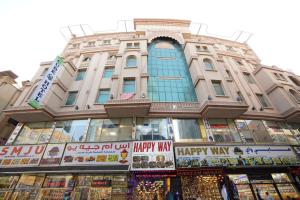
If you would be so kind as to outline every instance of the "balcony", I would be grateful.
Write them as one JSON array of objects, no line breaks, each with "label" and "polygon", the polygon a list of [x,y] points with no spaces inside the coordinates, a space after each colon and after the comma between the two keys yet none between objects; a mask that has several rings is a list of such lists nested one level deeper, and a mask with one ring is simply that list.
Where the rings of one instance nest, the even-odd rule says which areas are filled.
[{"label": "balcony", "polygon": [[121,99],[117,99],[109,100],[105,105],[104,103],[104,107],[109,117],[130,117],[134,116],[141,117],[148,115],[150,109],[151,103],[149,99],[143,98],[141,99],[127,99],[125,100]]},{"label": "balcony", "polygon": [[227,101],[229,102],[223,101],[214,101],[208,100],[204,102],[203,102],[200,108],[201,112],[200,110],[202,116],[208,118],[236,118],[238,117],[247,111],[249,106],[243,102],[233,102]]},{"label": "balcony", "polygon": [[54,116],[53,112],[51,109],[44,105],[42,105],[40,109],[35,109],[29,106],[24,106],[12,107],[8,109],[3,111],[5,115],[19,122],[28,122],[28,121],[32,122],[49,121],[53,120]]}]

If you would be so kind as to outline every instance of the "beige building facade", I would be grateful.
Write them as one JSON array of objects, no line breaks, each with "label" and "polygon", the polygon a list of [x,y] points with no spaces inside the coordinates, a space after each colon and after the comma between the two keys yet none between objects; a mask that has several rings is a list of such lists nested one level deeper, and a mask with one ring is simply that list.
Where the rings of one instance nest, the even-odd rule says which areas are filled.
[{"label": "beige building facade", "polygon": [[[5,145],[15,152],[14,147],[27,148],[41,146],[45,148],[37,164],[16,156],[16,161],[6,157],[2,146],[3,157],[1,165],[6,176],[0,178],[12,181],[13,187],[2,191],[1,195],[8,198],[16,198],[24,194],[39,199],[56,199],[68,198],[73,199],[93,199],[97,197],[103,199],[168,199],[171,195],[178,199],[259,199],[259,195],[265,198],[265,192],[269,192],[276,199],[299,198],[300,170],[299,166],[300,142],[300,76],[273,66],[263,66],[258,57],[248,44],[204,35],[195,35],[190,32],[190,20],[158,19],[134,19],[135,31],[97,34],[81,37],[74,36],[67,44],[61,55],[65,61],[41,104],[41,108],[35,109],[28,105],[28,101],[31,97],[53,62],[43,62],[30,82],[25,82],[21,93],[13,105],[4,110],[5,117],[20,122]],[[114,145],[121,142],[132,145],[129,149],[123,149],[122,160],[117,164],[107,157],[107,164],[101,162],[102,151],[94,157],[92,149],[104,144]],[[67,153],[75,148],[76,143],[79,149],[86,149],[87,156],[75,156]],[[51,146],[58,151],[48,158],[47,151]],[[167,141],[165,151],[153,147]],[[34,183],[21,190],[29,176]],[[125,163],[126,151],[131,156],[130,161]],[[146,154],[137,151],[148,149]],[[153,143],[152,153],[150,147]],[[167,157],[166,151],[170,151]]]},{"label": "beige building facade", "polygon": [[15,79],[17,78],[17,74],[16,76],[12,71],[1,71],[0,74],[0,126],[0,144],[3,145],[6,143],[7,138],[8,138],[18,122],[4,115],[3,110],[4,110],[8,109],[14,105],[14,103],[18,97],[21,92],[21,90],[15,85],[16,83]]}]

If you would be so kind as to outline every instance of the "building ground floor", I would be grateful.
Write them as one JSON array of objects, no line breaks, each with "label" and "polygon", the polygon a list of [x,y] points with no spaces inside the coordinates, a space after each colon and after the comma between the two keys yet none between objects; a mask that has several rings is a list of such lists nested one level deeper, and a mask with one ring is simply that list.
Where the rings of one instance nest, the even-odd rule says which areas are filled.
[{"label": "building ground floor", "polygon": [[287,199],[288,196],[295,199],[300,199],[300,168],[294,167],[223,168],[222,168],[216,168],[180,169],[169,171],[138,171],[138,172],[111,170],[105,170],[101,171],[84,169],[74,172],[74,170],[65,170],[46,172],[48,171],[28,171],[16,170],[12,173],[8,172],[1,174],[0,179],[0,199],[7,200],[27,200],[31,199],[48,200],[70,199],[79,200],[95,199],[106,200],[166,200],[171,199],[182,200],[224,200],[230,199],[237,200],[258,200],[260,195],[262,199],[266,199],[265,193],[268,191],[275,200]]}]

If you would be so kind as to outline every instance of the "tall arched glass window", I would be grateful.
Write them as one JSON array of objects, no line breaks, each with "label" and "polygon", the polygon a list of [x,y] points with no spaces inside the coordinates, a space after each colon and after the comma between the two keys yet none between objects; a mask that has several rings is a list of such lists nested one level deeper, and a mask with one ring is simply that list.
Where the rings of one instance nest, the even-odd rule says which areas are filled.
[{"label": "tall arched glass window", "polygon": [[212,61],[209,59],[205,58],[203,61],[203,62],[205,66],[205,70],[214,70],[214,67]]},{"label": "tall arched glass window", "polygon": [[194,88],[185,57],[181,45],[173,40],[166,38],[160,38],[153,41],[148,47],[148,72],[149,76],[148,83],[148,96],[152,101],[157,102],[196,102],[197,99]]},{"label": "tall arched glass window", "polygon": [[136,67],[137,65],[137,61],[135,56],[128,56],[126,63],[126,67]]}]

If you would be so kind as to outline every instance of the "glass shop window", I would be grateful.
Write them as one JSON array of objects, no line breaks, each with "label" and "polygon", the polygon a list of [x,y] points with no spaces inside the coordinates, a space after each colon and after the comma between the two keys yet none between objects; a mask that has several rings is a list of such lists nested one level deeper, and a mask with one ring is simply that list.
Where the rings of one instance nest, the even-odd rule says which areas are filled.
[{"label": "glass shop window", "polygon": [[12,195],[11,198],[12,199],[36,199],[40,190],[40,188],[42,185],[44,179],[44,175],[43,174],[37,175],[32,175],[28,174],[26,175],[22,175],[20,178],[15,190]]},{"label": "glass shop window", "polygon": [[233,192],[234,198],[235,199],[241,199],[254,200],[248,178],[246,174],[236,174],[234,175],[228,175],[230,181],[229,182]]},{"label": "glass shop window", "polygon": [[261,143],[272,143],[273,141],[272,137],[270,136],[263,123],[261,120],[245,120],[249,129],[253,135],[255,139],[256,142]]},{"label": "glass shop window", "polygon": [[274,121],[263,121],[266,127],[274,142],[275,143],[288,143],[288,139],[284,131],[278,123]]},{"label": "glass shop window", "polygon": [[106,141],[116,141],[131,140],[132,138],[132,129],[133,125],[132,118],[121,118],[119,119],[93,119],[91,120],[88,132],[86,141],[90,142],[99,141],[103,142]]},{"label": "glass shop window", "polygon": [[14,188],[17,183],[19,176],[0,176],[0,199],[3,200],[8,200],[13,198],[10,198]]},{"label": "glass shop window", "polygon": [[29,123],[25,124],[19,134],[19,135],[14,143],[15,144],[30,144],[45,143],[49,142],[53,129],[53,122],[39,122],[35,123]]},{"label": "glass shop window", "polygon": [[292,131],[293,136],[295,137],[297,142],[300,143],[300,124],[294,123],[289,123],[287,124],[286,125],[286,126],[291,133]]},{"label": "glass shop window", "polygon": [[241,138],[237,131],[235,126],[233,120],[229,119],[209,119],[209,123],[214,137],[214,140],[217,142],[241,142]]},{"label": "glass shop window", "polygon": [[172,137],[173,131],[171,127],[171,120],[170,120],[163,118],[137,118],[136,135],[136,139],[139,140],[158,140],[171,139]]},{"label": "glass shop window", "polygon": [[246,120],[235,120],[235,124],[239,133],[240,133],[241,137],[245,142],[250,143],[254,143],[254,138],[252,133],[249,129],[246,122],[244,121]]},{"label": "glass shop window", "polygon": [[51,139],[51,143],[55,143],[74,142],[81,142],[85,141],[85,134],[88,124],[88,120],[71,120],[67,121],[59,121],[57,122]]},{"label": "glass shop window", "polygon": [[199,123],[198,119],[173,119],[172,121],[175,138],[175,139],[178,143],[179,141],[201,139],[201,136],[199,127]]}]

